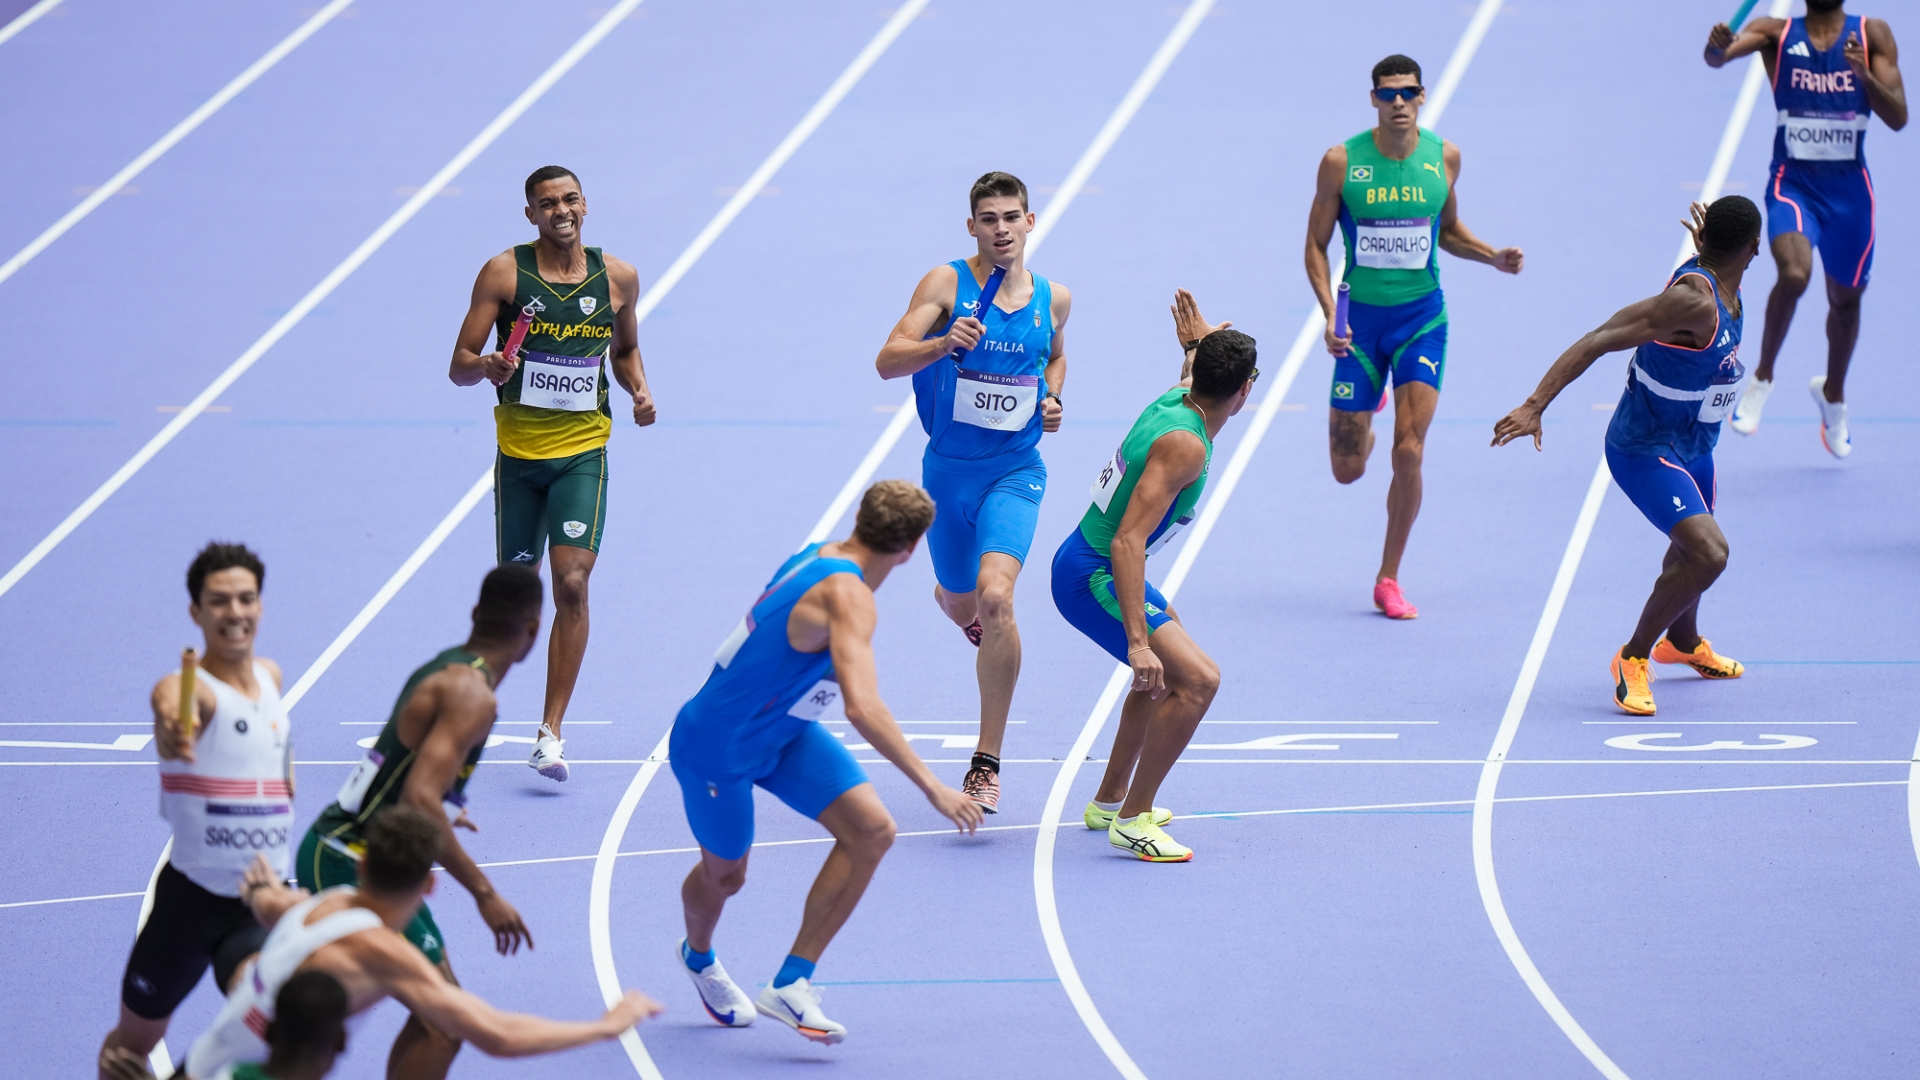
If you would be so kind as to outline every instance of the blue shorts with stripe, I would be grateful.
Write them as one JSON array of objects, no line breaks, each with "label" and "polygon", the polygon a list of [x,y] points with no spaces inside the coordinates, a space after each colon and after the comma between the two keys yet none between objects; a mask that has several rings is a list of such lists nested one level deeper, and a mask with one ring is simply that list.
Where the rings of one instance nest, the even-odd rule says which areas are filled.
[{"label": "blue shorts with stripe", "polygon": [[[1065,619],[1121,663],[1127,663],[1127,638],[1114,588],[1110,560],[1093,549],[1077,526],[1056,552],[1052,566],[1052,590],[1057,608]],[[1172,620],[1165,597],[1150,581],[1145,583],[1144,612],[1150,634]]]},{"label": "blue shorts with stripe", "polygon": [[1713,514],[1717,499],[1715,464],[1711,453],[1701,454],[1690,461],[1680,462],[1676,456],[1631,454],[1608,445],[1605,452],[1607,464],[1615,482],[1647,519],[1666,534],[1683,519],[1699,514]]},{"label": "blue shorts with stripe", "polygon": [[1352,344],[1346,357],[1336,357],[1329,402],[1332,408],[1355,412],[1374,412],[1383,402],[1389,379],[1395,387],[1418,381],[1440,390],[1446,359],[1448,318],[1442,291],[1437,289],[1418,299],[1397,305],[1372,305],[1351,301],[1349,321]]},{"label": "blue shorts with stripe", "polygon": [[1875,203],[1870,175],[1865,167],[1816,173],[1796,172],[1790,163],[1774,164],[1765,191],[1769,243],[1784,233],[1802,233],[1819,253],[1826,278],[1849,288],[1863,288],[1870,280],[1875,234]]}]

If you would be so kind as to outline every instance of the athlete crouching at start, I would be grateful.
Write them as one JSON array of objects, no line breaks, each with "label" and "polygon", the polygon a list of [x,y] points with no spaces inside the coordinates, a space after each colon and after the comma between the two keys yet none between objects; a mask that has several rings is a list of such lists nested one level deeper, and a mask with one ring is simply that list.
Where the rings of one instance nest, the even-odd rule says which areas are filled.
[{"label": "athlete crouching at start", "polygon": [[[807,547],[783,563],[733,633],[721,644],[707,682],[678,714],[671,733],[670,760],[702,858],[681,887],[687,935],[677,950],[709,1014],[722,1025],[751,1025],[757,1009],[819,1043],[839,1043],[847,1028],[825,1016],[810,980],[821,954],[856,907],[895,835],[894,822],[861,767],[840,740],[818,722],[844,697],[845,716],[859,735],[918,786],[938,812],[970,834],[984,817],[981,805],[939,781],[909,746],[879,693],[871,641],[877,617],[873,594],[893,569],[909,560],[934,517],[934,502],[926,492],[904,480],[887,480],[865,492],[850,539]],[[713,935],[727,900],[743,887],[753,838],[755,785],[826,827],[836,841],[808,896],[801,927],[783,966],[755,1001],[732,981],[713,953]]]}]

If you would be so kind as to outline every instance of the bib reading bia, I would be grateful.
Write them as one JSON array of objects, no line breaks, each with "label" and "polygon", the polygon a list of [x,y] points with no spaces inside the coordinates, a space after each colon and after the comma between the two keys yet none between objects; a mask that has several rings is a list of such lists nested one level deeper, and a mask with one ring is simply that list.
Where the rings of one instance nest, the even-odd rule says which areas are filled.
[{"label": "bib reading bia", "polygon": [[548,543],[599,550],[604,522],[607,481],[605,447],[611,432],[607,363],[615,317],[601,248],[586,247],[587,278],[576,284],[552,284],[540,276],[532,243],[514,247],[517,285],[513,302],[502,306],[496,320],[497,348],[503,349],[522,310],[532,308],[533,317],[512,376],[498,389],[495,415],[498,445],[495,474],[497,559],[501,562],[537,563]]},{"label": "bib reading bia", "polygon": [[[1169,432],[1190,431],[1206,448],[1207,464],[1198,478],[1180,491],[1147,540],[1146,555],[1155,554],[1192,520],[1193,510],[1206,486],[1213,447],[1200,412],[1186,403],[1188,389],[1177,386],[1163,394],[1139,416],[1113,457],[1103,467],[1092,484],[1092,502],[1078,526],[1057,550],[1052,567],[1052,588],[1057,607],[1065,619],[1122,663],[1127,663],[1127,638],[1112,576],[1111,546],[1154,443]],[[1146,581],[1144,610],[1150,634],[1171,619],[1165,598],[1151,583]]]},{"label": "bib reading bia", "polygon": [[1042,374],[1052,352],[1051,283],[1034,273],[1029,303],[1011,313],[991,304],[982,312],[980,284],[965,259],[951,262],[957,281],[950,323],[927,335],[928,340],[945,334],[960,316],[980,319],[986,332],[962,362],[945,355],[913,375],[917,411],[930,440],[923,456],[923,485],[936,502],[936,516],[926,538],[939,585],[950,593],[970,593],[976,588],[980,557],[989,552],[1003,552],[1025,563],[1048,475],[1037,446],[1043,430],[1039,402],[1044,392]]},{"label": "bib reading bia", "polygon": [[[311,891],[357,883],[357,863],[364,850],[363,831],[375,816],[399,802],[419,748],[403,745],[398,732],[399,719],[422,681],[451,665],[464,665],[480,671],[491,686],[495,681],[483,658],[461,646],[445,650],[411,674],[372,747],[342,785],[334,801],[324,809],[304,837],[295,863],[299,886]],[[436,965],[445,959],[443,939],[429,908],[423,903],[405,930],[405,936]],[[471,750],[443,801],[458,806],[465,806],[464,789],[482,754],[484,743]]]},{"label": "bib reading bia", "polygon": [[1350,287],[1351,346],[1346,357],[1336,358],[1330,405],[1344,411],[1373,411],[1385,391],[1389,374],[1395,386],[1421,381],[1439,390],[1445,365],[1447,317],[1437,263],[1440,216],[1449,192],[1441,137],[1420,128],[1418,146],[1407,158],[1397,160],[1380,153],[1370,128],[1346,140],[1347,164],[1338,219],[1346,255],[1342,280]]},{"label": "bib reading bia", "polygon": [[1854,74],[1843,53],[1849,35],[1857,36],[1864,51],[1869,47],[1862,17],[1849,15],[1829,48],[1816,52],[1807,34],[1804,18],[1790,19],[1778,42],[1773,89],[1778,118],[1772,162],[1765,196],[1769,241],[1783,233],[1802,232],[1819,251],[1827,278],[1857,289],[1866,285],[1870,276],[1874,242],[1874,202],[1871,177],[1864,156],[1864,142],[1872,106],[1863,81]]}]

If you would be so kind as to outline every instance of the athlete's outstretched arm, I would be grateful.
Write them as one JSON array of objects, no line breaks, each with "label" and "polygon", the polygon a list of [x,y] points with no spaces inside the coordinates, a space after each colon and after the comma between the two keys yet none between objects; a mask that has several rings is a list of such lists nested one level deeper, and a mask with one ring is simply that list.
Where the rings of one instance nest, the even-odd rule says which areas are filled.
[{"label": "athlete's outstretched arm", "polygon": [[177,672],[166,675],[156,683],[150,696],[156,752],[161,760],[195,761],[195,743],[205,733],[217,707],[217,699],[211,687],[204,682],[197,682],[195,688],[195,702],[198,715],[192,742],[187,739],[179,714],[180,677]]},{"label": "athlete's outstretched arm", "polygon": [[1067,387],[1067,316],[1073,314],[1073,294],[1067,291],[1067,287],[1056,281],[1053,285],[1053,352],[1048,355],[1046,370],[1041,373],[1047,381],[1047,397],[1040,400],[1040,431],[1060,431],[1060,416],[1067,411],[1059,396]]},{"label": "athlete's outstretched arm", "polygon": [[637,339],[637,321],[634,307],[640,295],[638,270],[623,260],[608,255],[605,260],[616,306],[610,365],[614,377],[633,399],[633,418],[637,426],[650,426],[656,419],[655,407],[651,396]]},{"label": "athlete's outstretched arm", "polygon": [[1844,49],[1844,55],[1853,70],[1866,86],[1872,108],[1893,131],[1904,129],[1908,118],[1903,79],[1898,67],[1898,50],[1889,24],[1878,18],[1865,18],[1862,23],[1867,40],[1863,45],[1856,36],[1850,35]]},{"label": "athlete's outstretched arm", "polygon": [[890,333],[876,360],[876,368],[883,379],[910,376],[955,349],[971,349],[984,334],[984,324],[971,316],[958,318],[943,336],[930,340],[922,340],[948,312],[948,305],[956,294],[958,276],[952,267],[943,265],[928,272],[916,286],[908,310]]},{"label": "athlete's outstretched arm", "polygon": [[495,718],[498,704],[480,673],[468,668],[449,668],[428,677],[406,709],[429,708],[434,718],[418,749],[401,797],[403,802],[418,808],[439,825],[442,835],[441,865],[473,895],[483,919],[496,936],[496,947],[502,955],[518,951],[522,938],[530,949],[534,942],[516,909],[495,891],[488,878],[462,847],[442,807],[443,796],[451,790],[471,748],[484,739]]},{"label": "athlete's outstretched arm", "polygon": [[841,687],[847,719],[863,738],[919,787],[937,811],[971,834],[983,818],[984,811],[977,804],[939,781],[906,741],[879,692],[871,639],[878,618],[871,588],[851,575],[835,574],[821,583],[822,597],[828,620],[828,636],[835,677]]},{"label": "athlete's outstretched arm", "polygon": [[1192,294],[1186,288],[1178,288],[1171,309],[1174,319],[1177,339],[1183,351],[1183,360],[1180,379],[1177,385],[1187,386],[1191,384],[1191,369],[1199,341],[1216,330],[1228,328],[1233,325],[1230,320],[1217,324],[1209,324],[1200,311]]},{"label": "athlete's outstretched arm", "polygon": [[1762,52],[1766,58],[1768,73],[1772,74],[1773,62],[1772,55],[1786,26],[1786,20],[1765,17],[1749,20],[1736,35],[1726,23],[1717,24],[1712,28],[1702,57],[1711,68],[1719,68],[1729,61],[1756,52]]},{"label": "athlete's outstretched arm", "polygon": [[1131,690],[1147,692],[1155,701],[1166,692],[1164,667],[1150,647],[1150,633],[1145,614],[1145,563],[1147,542],[1181,491],[1200,476],[1208,461],[1204,444],[1190,432],[1174,430],[1155,440],[1109,549],[1114,593],[1125,629],[1129,664],[1135,672]]},{"label": "athlete's outstretched arm", "polygon": [[[1529,399],[1496,423],[1492,446],[1500,446],[1530,434],[1538,450],[1541,444],[1541,418],[1547,406],[1601,356],[1659,340],[1694,347],[1693,342],[1710,342],[1718,324],[1717,307],[1712,290],[1693,274],[1680,279],[1661,294],[1629,305],[1614,314],[1609,320],[1574,343],[1550,367]],[[1690,336],[1691,342],[1675,342],[1682,335]]]},{"label": "athlete's outstretched arm", "polygon": [[1522,270],[1524,253],[1517,247],[1496,249],[1473,234],[1458,217],[1457,182],[1461,169],[1461,154],[1452,142],[1443,142],[1443,158],[1449,181],[1448,197],[1442,209],[1439,236],[1441,250],[1457,257],[1490,265],[1503,272],[1517,274]]},{"label": "athlete's outstretched arm", "polygon": [[512,252],[508,251],[492,258],[482,267],[473,288],[469,311],[463,320],[450,365],[449,377],[456,385],[471,386],[485,378],[497,385],[503,384],[511,375],[515,367],[499,352],[483,352],[503,304],[511,304],[514,298],[517,272]]},{"label": "athlete's outstretched arm", "polygon": [[1309,282],[1322,308],[1326,323],[1324,338],[1328,352],[1335,356],[1345,356],[1351,344],[1351,337],[1336,337],[1334,325],[1335,305],[1327,247],[1332,241],[1339,214],[1348,158],[1345,146],[1339,145],[1328,150],[1318,168],[1315,194],[1310,209],[1305,248],[1305,266]]},{"label": "athlete's outstretched arm", "polygon": [[285,913],[310,895],[305,889],[289,886],[266,860],[264,854],[257,854],[243,875],[241,898],[261,925],[271,930]]}]

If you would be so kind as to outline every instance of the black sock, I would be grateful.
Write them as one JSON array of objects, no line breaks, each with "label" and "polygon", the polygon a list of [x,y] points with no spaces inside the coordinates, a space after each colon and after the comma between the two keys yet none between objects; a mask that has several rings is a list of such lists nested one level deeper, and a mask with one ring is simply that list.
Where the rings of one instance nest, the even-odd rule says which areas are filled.
[{"label": "black sock", "polygon": [[997,776],[1000,769],[1000,759],[996,756],[980,752],[975,752],[972,757],[970,768],[987,768]]}]

